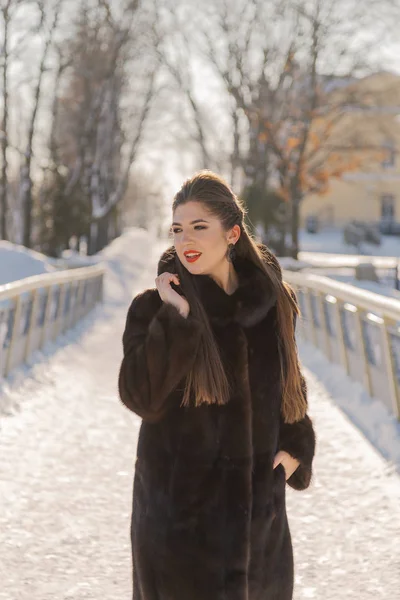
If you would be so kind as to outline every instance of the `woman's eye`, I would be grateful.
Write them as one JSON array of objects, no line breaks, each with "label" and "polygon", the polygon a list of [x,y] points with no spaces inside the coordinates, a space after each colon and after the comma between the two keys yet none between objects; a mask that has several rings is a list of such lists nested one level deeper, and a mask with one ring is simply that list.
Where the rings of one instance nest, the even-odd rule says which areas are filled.
[{"label": "woman's eye", "polygon": [[[176,228],[171,231],[175,234],[180,233],[182,231],[181,228]],[[198,225],[193,228],[195,229],[207,229],[207,227],[199,225]]]}]

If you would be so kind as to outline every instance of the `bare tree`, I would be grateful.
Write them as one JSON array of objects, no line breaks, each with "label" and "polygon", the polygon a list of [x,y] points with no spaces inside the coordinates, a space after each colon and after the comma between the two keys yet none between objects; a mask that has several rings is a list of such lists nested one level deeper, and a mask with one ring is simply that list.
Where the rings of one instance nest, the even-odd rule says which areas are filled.
[{"label": "bare tree", "polygon": [[33,90],[33,105],[31,114],[29,119],[26,145],[20,170],[20,204],[23,208],[24,216],[23,242],[26,247],[30,248],[32,244],[32,210],[33,206],[32,187],[33,186],[31,169],[33,153],[33,142],[42,89],[43,80],[47,67],[46,63],[51,49],[55,33],[57,29],[61,9],[64,0],[58,0],[54,8],[54,11],[49,20],[47,11],[48,5],[42,0],[37,3],[41,16],[40,22],[42,30],[45,35],[45,40],[41,56],[37,80]]},{"label": "bare tree", "polygon": [[[262,18],[262,2],[256,1],[230,3],[225,0],[212,5],[209,18],[213,20],[213,25],[201,30],[203,40],[199,40],[198,46],[201,52],[212,65],[223,82],[233,101],[231,110],[233,137],[231,160],[231,181],[236,182],[238,168],[244,172],[247,184],[254,183],[265,186],[268,176],[268,157],[264,147],[259,142],[256,122],[257,116],[263,109],[265,98],[262,93],[266,82],[266,69],[271,57],[270,38],[263,39],[260,35],[260,22]],[[270,14],[270,22],[276,22],[276,15]]]},{"label": "bare tree", "polygon": [[[107,241],[109,226],[114,232],[120,203],[126,191],[130,169],[136,158],[155,92],[155,82],[159,63],[149,53],[143,62],[144,33],[147,27],[137,1],[129,1],[117,12],[109,2],[101,0],[90,11],[82,6],[74,37],[68,42],[65,52],[75,58],[67,72],[68,85],[65,91],[59,118],[58,134],[59,140],[69,141],[67,154],[60,149],[60,157],[69,170],[64,193],[66,200],[70,199],[78,188],[88,206],[84,210],[89,214],[88,232],[90,252],[94,252]],[[132,77],[135,83],[135,96],[132,95]]]},{"label": "bare tree", "polygon": [[168,14],[161,19],[161,12],[157,6],[156,18],[153,26],[155,46],[161,65],[165,67],[172,77],[178,91],[182,93],[191,111],[194,125],[194,132],[190,135],[200,151],[200,168],[206,169],[212,167],[212,158],[207,147],[205,108],[200,105],[195,93],[191,64],[193,59],[191,45],[178,11],[176,11],[176,2],[173,6],[163,3],[164,12]]},{"label": "bare tree", "polygon": [[[232,128],[234,135],[232,162],[239,164],[245,175],[245,184],[266,187],[273,185],[281,189],[283,199],[287,202],[292,238],[292,256],[298,256],[299,205],[305,193],[324,187],[329,174],[337,176],[346,170],[346,165],[332,161],[330,168],[326,168],[331,153],[337,154],[337,142],[333,145],[331,135],[350,98],[342,96],[330,104],[329,86],[333,83],[343,84],[360,75],[367,73],[379,63],[371,54],[371,41],[378,40],[400,6],[391,0],[379,3],[369,0],[364,3],[323,0],[302,1],[298,0],[254,0],[250,2],[220,0],[212,4],[206,28],[202,29],[199,44],[203,54],[214,67],[236,105]],[[323,112],[325,126],[315,130],[315,124],[320,121]],[[242,119],[245,125],[241,140],[238,125]],[[319,162],[324,155],[324,166]]]},{"label": "bare tree", "polygon": [[9,109],[10,83],[9,79],[10,63],[13,56],[11,48],[11,40],[12,26],[16,11],[20,7],[24,4],[24,0],[5,0],[0,7],[0,13],[2,20],[3,44],[1,49],[2,65],[2,112],[0,136],[1,160],[0,191],[0,212],[1,216],[0,229],[0,237],[3,239],[8,239],[8,231],[7,226],[9,206],[8,197],[9,188],[8,171],[8,151],[10,142],[9,139]]},{"label": "bare tree", "polygon": [[8,128],[8,117],[9,85],[8,80],[9,58],[9,40],[10,18],[10,12],[12,9],[12,0],[8,0],[1,8],[1,13],[3,21],[3,31],[4,35],[3,50],[3,65],[2,63],[3,76],[2,80],[3,86],[3,111],[1,131],[1,151],[2,165],[0,183],[0,200],[1,222],[1,230],[0,234],[2,239],[7,239],[7,211],[8,207],[7,202],[8,175],[7,166]]},{"label": "bare tree", "polygon": [[0,7],[0,25],[4,33],[0,67],[2,76],[0,162],[0,221],[1,235],[30,247],[41,242],[49,252],[56,254],[66,246],[71,235],[87,235],[92,253],[109,240],[107,236],[119,234],[121,202],[126,190],[131,167],[137,158],[145,127],[157,89],[158,60],[150,33],[154,14],[153,1],[126,0],[122,3],[111,0],[87,0],[82,4],[74,4],[71,12],[61,11],[64,0],[2,0]]}]

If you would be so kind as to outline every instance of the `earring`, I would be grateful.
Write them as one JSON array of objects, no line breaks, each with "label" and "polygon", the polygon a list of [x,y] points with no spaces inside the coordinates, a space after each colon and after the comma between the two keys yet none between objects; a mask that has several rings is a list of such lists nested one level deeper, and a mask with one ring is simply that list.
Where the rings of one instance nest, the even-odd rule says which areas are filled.
[{"label": "earring", "polygon": [[228,261],[228,262],[232,263],[235,260],[236,256],[236,251],[235,244],[231,243],[230,243],[227,250],[226,257]]}]

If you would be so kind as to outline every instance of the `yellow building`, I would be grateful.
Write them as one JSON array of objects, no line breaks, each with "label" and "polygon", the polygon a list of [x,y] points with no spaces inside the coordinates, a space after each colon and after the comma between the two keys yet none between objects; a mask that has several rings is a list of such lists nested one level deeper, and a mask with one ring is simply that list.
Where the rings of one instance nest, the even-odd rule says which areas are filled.
[{"label": "yellow building", "polygon": [[332,92],[332,102],[336,104],[342,102],[342,114],[330,135],[329,145],[333,147],[335,152],[347,157],[349,162],[357,162],[357,167],[350,169],[339,178],[331,178],[328,191],[324,194],[309,194],[302,200],[300,218],[302,228],[308,216],[317,216],[322,225],[341,226],[354,219],[377,223],[384,221],[385,223],[400,222],[400,76],[389,73],[378,73],[354,82]]}]

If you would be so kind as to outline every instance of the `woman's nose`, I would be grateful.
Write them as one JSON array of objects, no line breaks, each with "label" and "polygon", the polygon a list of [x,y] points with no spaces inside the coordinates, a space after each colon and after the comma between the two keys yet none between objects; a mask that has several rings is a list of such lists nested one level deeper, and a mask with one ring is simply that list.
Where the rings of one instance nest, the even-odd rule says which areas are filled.
[{"label": "woman's nose", "polygon": [[183,243],[191,242],[193,238],[192,239],[192,234],[189,232],[182,232],[181,241]]}]

